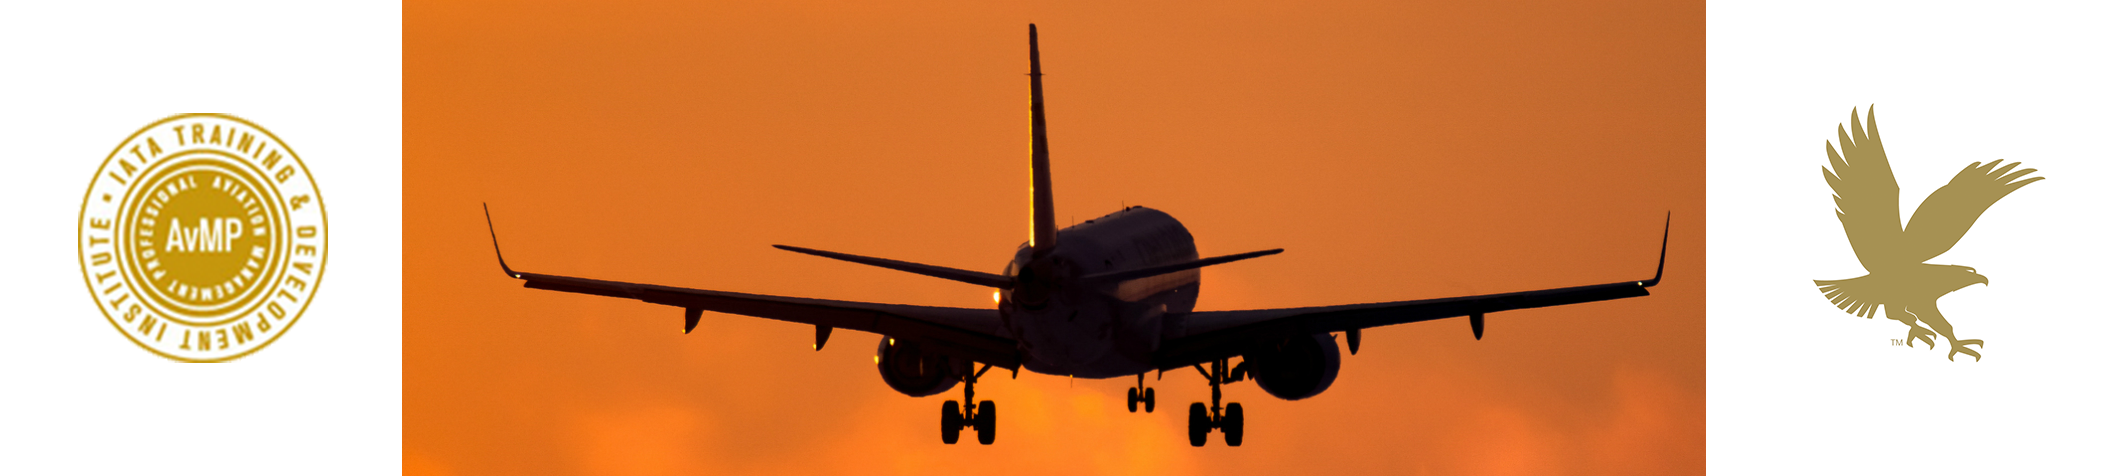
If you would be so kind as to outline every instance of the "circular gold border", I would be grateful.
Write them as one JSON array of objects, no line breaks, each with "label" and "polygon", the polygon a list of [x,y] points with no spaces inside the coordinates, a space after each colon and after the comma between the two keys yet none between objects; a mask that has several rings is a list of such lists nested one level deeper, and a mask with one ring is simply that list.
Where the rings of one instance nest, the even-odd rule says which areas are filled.
[{"label": "circular gold border", "polygon": [[[293,148],[269,130],[236,116],[219,113],[187,113],[173,115],[142,127],[117,145],[99,166],[84,194],[77,220],[76,233],[77,260],[83,272],[83,280],[99,310],[111,325],[135,345],[168,359],[184,362],[226,362],[241,358],[267,347],[290,331],[320,292],[320,286],[326,270],[329,251],[329,226],[323,196],[310,168],[300,158]],[[315,205],[323,226],[322,235],[324,244],[308,297],[279,332],[248,350],[232,355],[210,359],[192,359],[169,354],[149,345],[140,342],[103,308],[85,261],[81,230],[86,229],[86,212],[96,188],[94,184],[101,180],[110,161],[124,150],[125,145],[130,144],[141,135],[163,124],[189,118],[214,118],[227,120],[251,127],[264,134],[286,151],[301,169],[301,176],[308,181],[315,196]]]}]

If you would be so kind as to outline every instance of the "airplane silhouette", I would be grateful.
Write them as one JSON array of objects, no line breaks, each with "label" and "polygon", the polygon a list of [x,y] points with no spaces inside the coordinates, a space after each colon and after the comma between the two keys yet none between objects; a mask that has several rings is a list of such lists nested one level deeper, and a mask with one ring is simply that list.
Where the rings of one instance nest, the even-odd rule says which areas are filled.
[{"label": "airplane silhouette", "polygon": [[494,229],[491,236],[503,271],[529,288],[632,299],[684,308],[684,333],[692,331],[705,311],[775,319],[815,326],[814,348],[819,351],[838,327],[882,335],[875,360],[882,380],[895,391],[914,397],[931,396],[964,385],[963,399],[942,404],[942,442],[956,444],[962,430],[972,428],[982,445],[995,440],[996,404],[974,399],[975,384],[992,367],[1074,377],[1096,379],[1136,376],[1138,385],[1128,390],[1129,412],[1155,410],[1155,390],[1144,385],[1145,374],[1191,367],[1203,374],[1212,389],[1210,405],[1189,405],[1189,444],[1203,446],[1212,430],[1221,431],[1227,446],[1242,445],[1244,416],[1240,403],[1223,404],[1222,386],[1250,378],[1268,394],[1291,401],[1312,397],[1330,388],[1342,362],[1333,333],[1343,333],[1352,356],[1359,350],[1362,329],[1455,317],[1468,317],[1476,339],[1482,338],[1486,313],[1645,296],[1661,279],[1669,234],[1669,214],[1656,275],[1647,280],[1451,298],[1296,308],[1194,312],[1202,267],[1280,253],[1282,248],[1200,259],[1192,236],[1179,221],[1162,211],[1136,205],[1059,230],[1055,222],[1037,35],[1029,24],[1032,168],[1030,241],[1018,247],[1002,275],[781,245],[780,249],[999,289],[996,309],[951,308],[758,295],[519,272],[505,264]]}]

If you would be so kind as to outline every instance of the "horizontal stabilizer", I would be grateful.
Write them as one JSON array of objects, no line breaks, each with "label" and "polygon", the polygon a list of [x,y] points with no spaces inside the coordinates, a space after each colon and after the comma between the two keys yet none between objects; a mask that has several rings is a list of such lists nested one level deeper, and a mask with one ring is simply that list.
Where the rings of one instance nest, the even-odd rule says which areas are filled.
[{"label": "horizontal stabilizer", "polygon": [[779,249],[828,258],[890,269],[994,288],[1009,289],[1014,285],[1012,280],[1000,275],[903,261],[854,255],[818,250],[782,245],[772,245]]},{"label": "horizontal stabilizer", "polygon": [[1283,248],[1209,258],[1186,262],[1135,269],[1094,274],[1083,277],[1082,281],[1092,284],[1124,281],[1155,276],[1208,266],[1281,253]]}]

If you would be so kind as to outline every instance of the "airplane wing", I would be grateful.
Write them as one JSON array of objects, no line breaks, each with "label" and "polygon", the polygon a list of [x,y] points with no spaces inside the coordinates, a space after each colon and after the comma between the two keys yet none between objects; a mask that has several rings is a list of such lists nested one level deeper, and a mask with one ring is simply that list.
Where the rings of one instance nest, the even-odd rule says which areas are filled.
[{"label": "airplane wing", "polygon": [[[523,280],[527,288],[634,299],[650,303],[677,307],[685,309],[685,332],[694,328],[703,311],[759,317],[817,326],[817,348],[830,330],[837,328],[864,331],[919,343],[924,349],[1008,369],[1017,369],[1021,361],[1015,340],[1001,334],[1000,316],[996,310],[923,306],[815,299],[739,293],[521,272],[510,269],[500,253],[499,259],[502,270],[510,277]],[[493,231],[494,249],[498,253],[498,242]]]},{"label": "airplane wing", "polygon": [[1285,337],[1337,332],[1354,332],[1368,328],[1457,317],[1471,317],[1477,340],[1481,334],[1483,316],[1489,313],[1645,296],[1662,278],[1665,251],[1662,245],[1656,277],[1645,280],[1506,293],[1407,301],[1277,309],[1196,312],[1167,316],[1166,330],[1160,348],[1154,355],[1154,365],[1161,370],[1176,369],[1240,355],[1257,344]]}]

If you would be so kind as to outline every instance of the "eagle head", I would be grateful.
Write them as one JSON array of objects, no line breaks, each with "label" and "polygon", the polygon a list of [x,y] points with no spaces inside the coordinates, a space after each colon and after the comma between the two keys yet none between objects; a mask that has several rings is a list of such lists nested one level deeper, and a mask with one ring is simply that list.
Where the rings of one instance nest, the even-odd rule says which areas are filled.
[{"label": "eagle head", "polygon": [[1933,280],[1941,284],[1946,293],[1958,290],[1973,284],[1989,284],[1988,278],[1978,273],[1974,268],[1957,265],[1935,265],[1932,275]]}]

